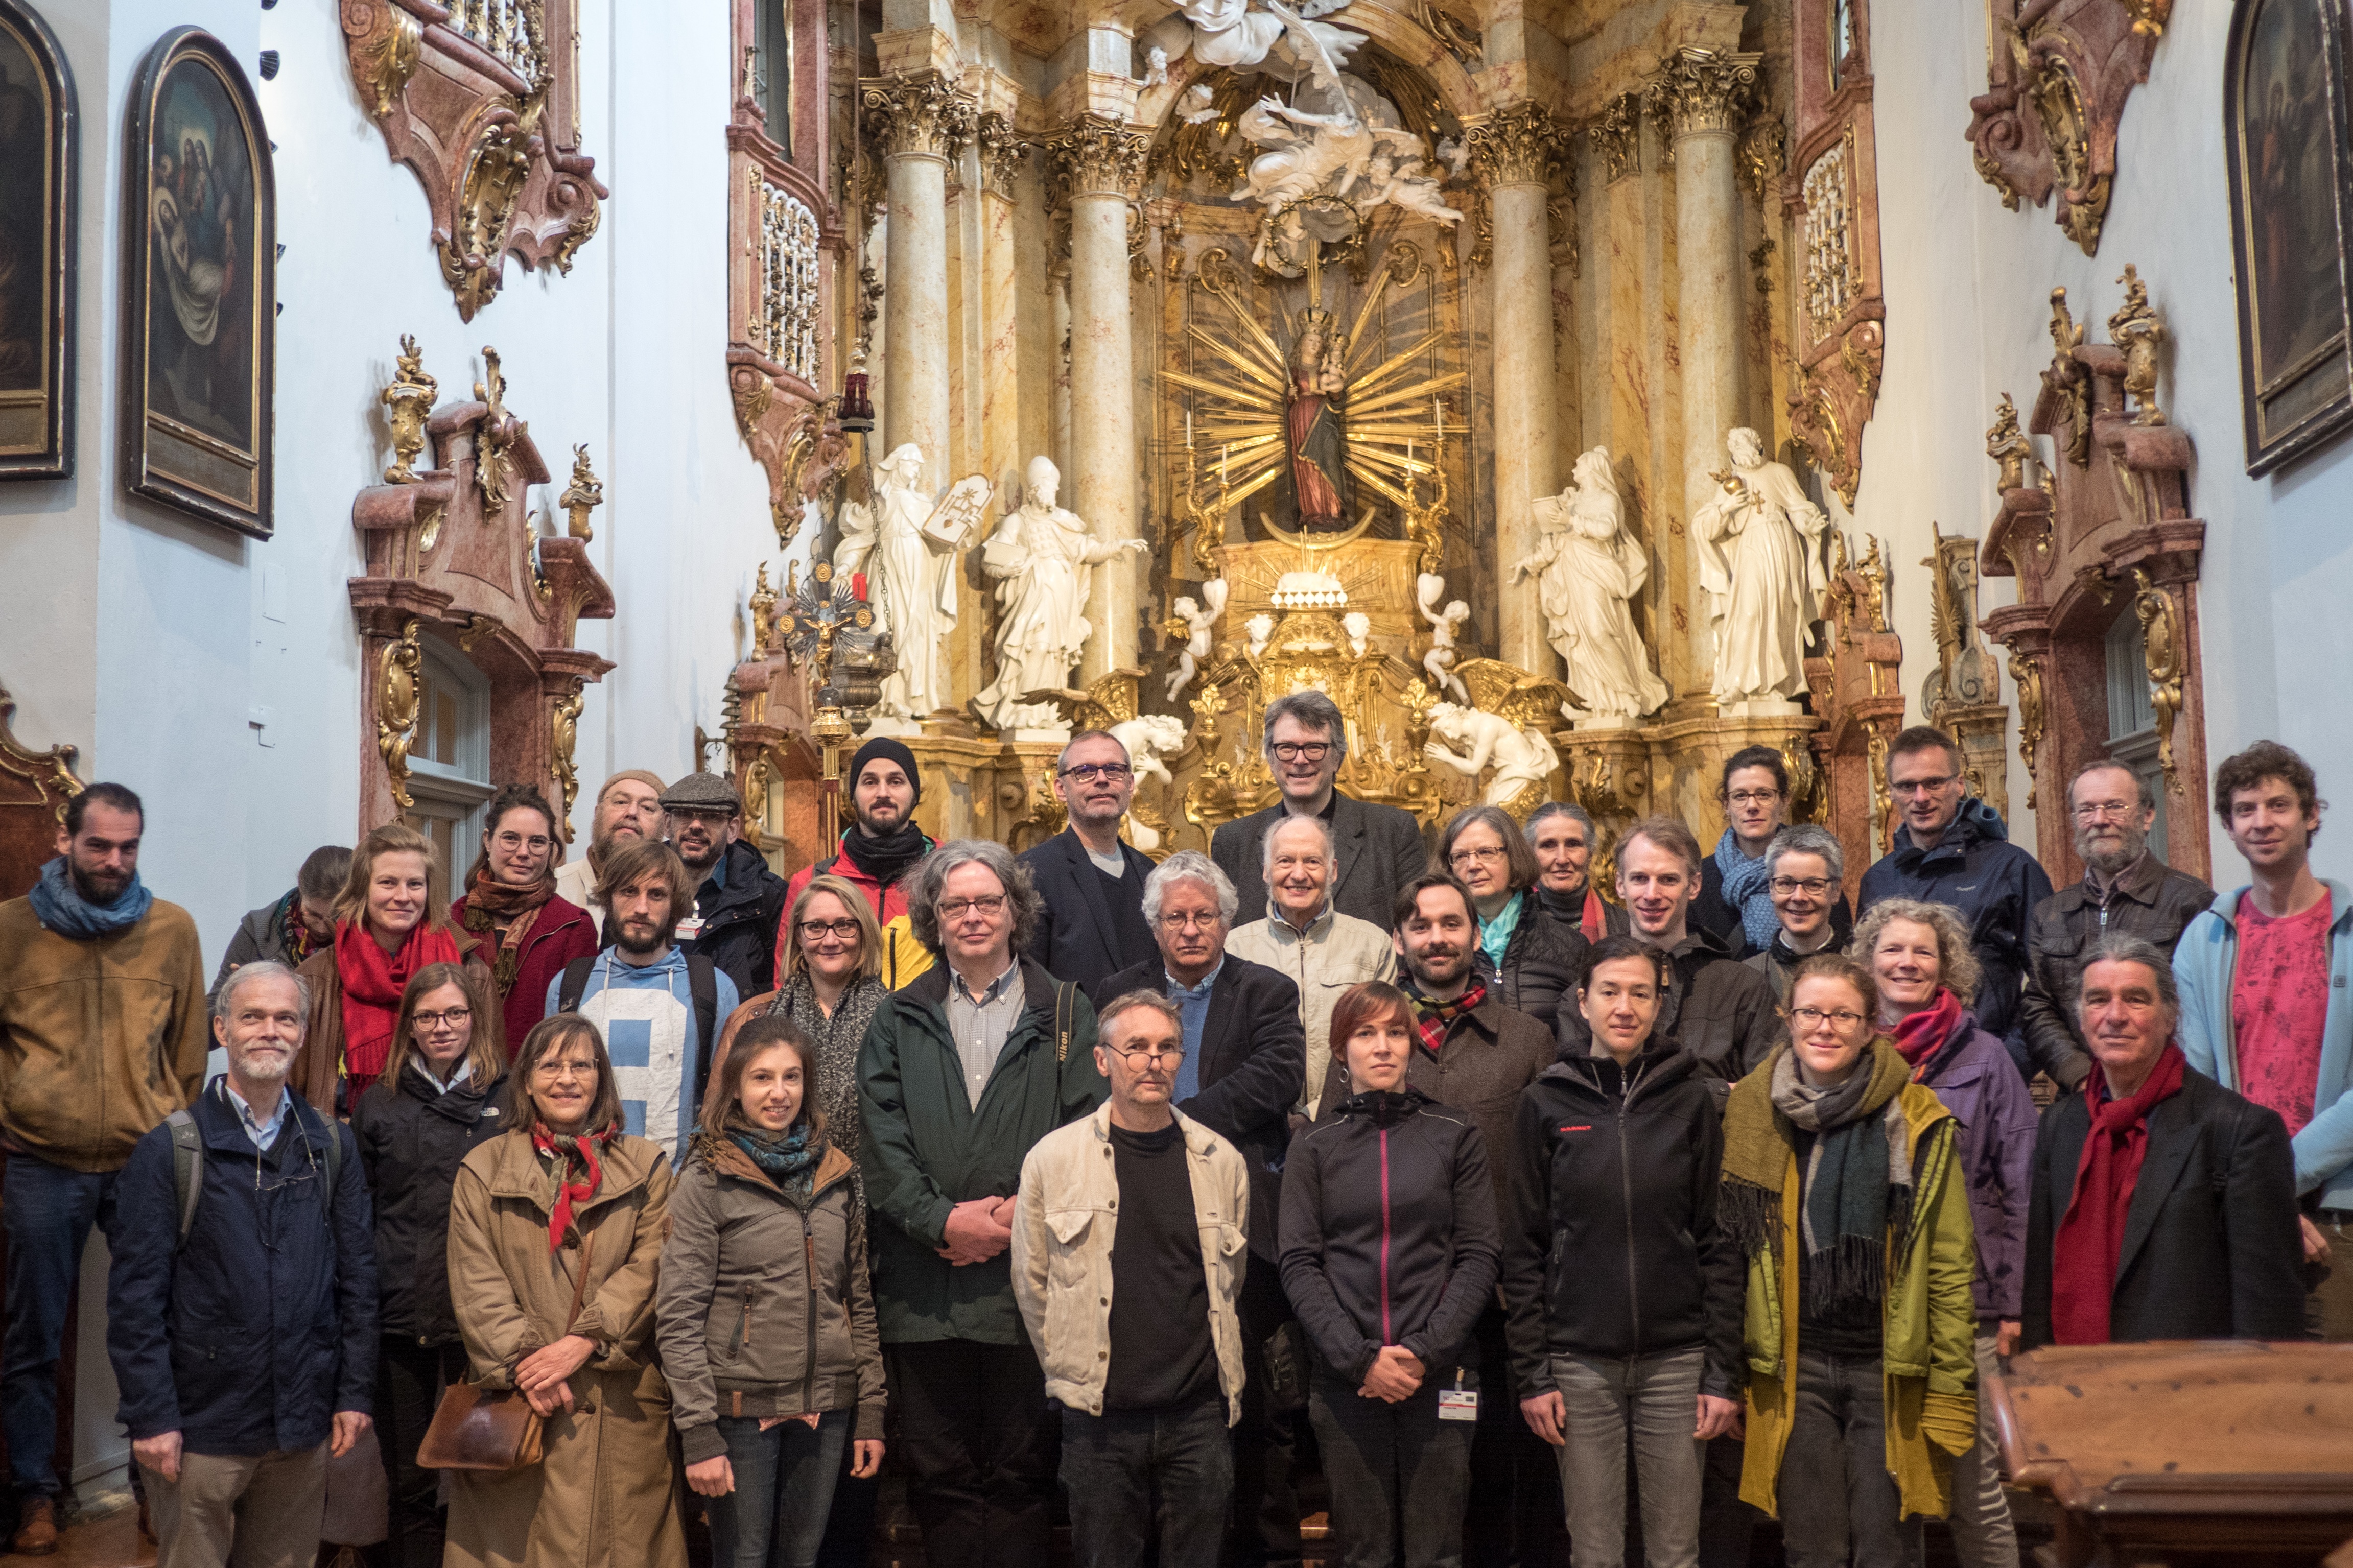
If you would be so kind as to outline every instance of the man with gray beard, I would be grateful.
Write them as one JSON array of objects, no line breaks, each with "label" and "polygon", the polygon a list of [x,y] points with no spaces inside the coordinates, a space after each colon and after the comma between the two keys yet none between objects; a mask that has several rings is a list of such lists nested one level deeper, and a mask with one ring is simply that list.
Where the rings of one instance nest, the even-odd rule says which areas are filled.
[{"label": "man with gray beard", "polygon": [[2068,791],[2074,849],[2084,865],[2084,879],[2042,900],[2034,910],[2028,934],[2028,975],[2021,1003],[2021,1031],[2031,1063],[2067,1092],[2079,1089],[2092,1063],[2072,1006],[2082,965],[2081,953],[2104,933],[2136,935],[2169,956],[2189,922],[2211,904],[2215,890],[2205,882],[2168,867],[2147,845],[2157,806],[2146,782],[2123,764],[2101,758],[2080,767]]}]

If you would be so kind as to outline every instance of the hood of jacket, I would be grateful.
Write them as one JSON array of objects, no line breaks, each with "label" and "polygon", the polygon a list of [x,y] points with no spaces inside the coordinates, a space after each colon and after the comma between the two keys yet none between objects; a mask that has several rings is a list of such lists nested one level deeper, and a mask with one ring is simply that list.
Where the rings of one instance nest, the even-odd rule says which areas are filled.
[{"label": "hood of jacket", "polygon": [[1955,817],[1935,847],[1922,850],[1915,845],[1908,825],[1899,830],[1895,851],[1899,865],[1907,869],[1932,857],[1947,852],[1963,858],[1978,844],[2008,841],[2007,826],[2002,817],[1979,797],[1965,797]]},{"label": "hood of jacket", "polygon": [[779,881],[763,856],[746,841],[735,840],[727,846],[723,861],[725,875],[715,900],[702,917],[707,926],[748,911],[756,912],[769,881]]}]

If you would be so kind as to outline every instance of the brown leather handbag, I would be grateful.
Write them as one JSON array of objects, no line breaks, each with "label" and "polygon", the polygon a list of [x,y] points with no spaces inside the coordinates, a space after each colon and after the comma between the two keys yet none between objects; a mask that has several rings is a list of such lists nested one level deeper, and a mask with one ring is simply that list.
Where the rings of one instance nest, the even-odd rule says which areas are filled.
[{"label": "brown leather handbag", "polygon": [[[461,1380],[450,1384],[444,1391],[419,1448],[417,1464],[425,1468],[507,1472],[536,1466],[543,1457],[543,1419],[521,1393]],[[593,1253],[592,1235],[583,1247],[565,1334],[576,1321]]]}]

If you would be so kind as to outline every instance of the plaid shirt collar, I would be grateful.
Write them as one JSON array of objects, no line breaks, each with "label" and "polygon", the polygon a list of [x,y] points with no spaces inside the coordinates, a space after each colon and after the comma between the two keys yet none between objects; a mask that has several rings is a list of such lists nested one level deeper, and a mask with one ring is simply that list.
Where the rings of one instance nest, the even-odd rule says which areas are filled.
[{"label": "plaid shirt collar", "polygon": [[1408,975],[1405,988],[1416,1010],[1418,1030],[1423,1047],[1435,1057],[1440,1052],[1453,1023],[1483,1004],[1488,994],[1484,979],[1475,974],[1467,987],[1455,1000],[1442,1001],[1424,996]]}]

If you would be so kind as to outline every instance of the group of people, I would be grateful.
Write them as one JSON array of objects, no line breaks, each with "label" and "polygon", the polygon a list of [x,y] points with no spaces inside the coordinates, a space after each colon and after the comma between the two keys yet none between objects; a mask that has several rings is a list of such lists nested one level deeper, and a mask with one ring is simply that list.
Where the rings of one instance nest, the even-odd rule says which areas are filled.
[{"label": "group of people", "polygon": [[[851,758],[842,841],[785,883],[740,835],[740,803],[723,778],[619,773],[598,794],[587,854],[558,866],[559,824],[533,791],[504,790],[485,807],[480,857],[454,903],[431,841],[398,825],[310,858],[289,894],[244,921],[206,1002],[194,922],[139,882],[140,801],[118,784],[77,795],[33,895],[0,907],[0,1100],[8,1308],[0,1393],[24,1552],[56,1549],[55,1397],[65,1306],[92,1225],[111,1242],[108,1350],[163,1563],[307,1564],[323,1537],[395,1564],[682,1564],[698,1518],[722,1565],[862,1563],[887,1443],[934,1564],[1043,1563],[1059,1511],[1088,1568],[1294,1563],[1318,1495],[1348,1568],[1546,1561],[1564,1530],[1579,1565],[1743,1565],[1757,1519],[1777,1516],[1792,1565],[1920,1563],[1923,1520],[1946,1518],[1970,1568],[2020,1561],[1982,1391],[2006,1355],[2046,1346],[2150,1339],[2353,1337],[2353,1287],[2329,1258],[2353,1218],[2353,1016],[2343,999],[2353,892],[2308,868],[2322,806],[2304,761],[2266,741],[2221,764],[2213,801],[2254,880],[2222,899],[2149,850],[2155,803],[2130,769],[2094,762],[2067,789],[2082,881],[2060,891],[1967,787],[1949,738],[1906,730],[1886,763],[1904,821],[1850,908],[1840,840],[1795,825],[1780,754],[1745,750],[1723,769],[1724,837],[1707,853],[1677,818],[1645,818],[1606,844],[1579,806],[1459,812],[1430,851],[1411,816],[1338,791],[1347,730],[1330,700],[1308,690],[1269,705],[1263,743],[1278,799],[1156,863],[1120,839],[1135,774],[1114,736],[1078,734],[1055,763],[1068,827],[1028,851],[922,834],[917,759],[880,738]],[[454,1394],[535,1419],[543,1457],[505,1469],[429,1466]],[[371,1445],[386,1507],[349,1506]]]}]

